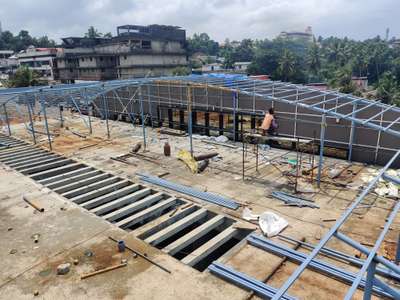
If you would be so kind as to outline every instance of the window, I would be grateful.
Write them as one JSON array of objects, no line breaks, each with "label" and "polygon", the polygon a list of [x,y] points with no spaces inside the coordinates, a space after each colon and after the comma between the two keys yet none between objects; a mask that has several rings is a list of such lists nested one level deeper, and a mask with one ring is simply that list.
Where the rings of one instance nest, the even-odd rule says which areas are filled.
[{"label": "window", "polygon": [[151,49],[151,41],[147,41],[143,40],[142,43],[142,48],[145,49]]},{"label": "window", "polygon": [[125,54],[124,59],[125,60],[127,60],[127,56]]},{"label": "window", "polygon": [[71,67],[70,70],[71,74],[73,71],[73,69]]},{"label": "window", "polygon": [[91,63],[93,59],[91,56],[90,59]]},{"label": "window", "polygon": [[100,57],[100,61],[103,61],[103,57]]},{"label": "window", "polygon": [[81,58],[81,60],[83,63],[85,59],[83,58]]},{"label": "window", "polygon": [[105,68],[101,68],[101,72],[104,73],[105,72]]}]

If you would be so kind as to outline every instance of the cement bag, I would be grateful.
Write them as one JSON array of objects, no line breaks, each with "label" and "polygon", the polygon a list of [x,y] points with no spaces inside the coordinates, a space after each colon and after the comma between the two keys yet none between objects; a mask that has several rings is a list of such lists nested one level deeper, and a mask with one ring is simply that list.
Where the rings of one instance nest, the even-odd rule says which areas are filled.
[{"label": "cement bag", "polygon": [[279,216],[271,212],[265,212],[259,216],[259,223],[260,227],[264,234],[268,237],[272,237],[278,234],[285,228],[288,226],[288,222],[286,220]]}]

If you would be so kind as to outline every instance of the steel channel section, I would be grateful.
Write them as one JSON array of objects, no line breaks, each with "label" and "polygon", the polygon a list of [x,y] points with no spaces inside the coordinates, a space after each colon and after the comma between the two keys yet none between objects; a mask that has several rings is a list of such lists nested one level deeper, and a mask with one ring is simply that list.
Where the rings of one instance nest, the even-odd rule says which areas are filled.
[{"label": "steel channel section", "polygon": [[[299,263],[303,262],[307,258],[307,254],[297,251],[272,241],[256,235],[252,234],[246,239],[250,244],[259,248],[273,253],[282,257],[286,257],[290,259]],[[347,271],[336,266],[323,261],[318,259],[313,259],[310,264],[309,267],[325,274],[335,277],[344,282],[352,284],[355,279],[357,274]],[[392,296],[386,292],[381,288],[373,285],[372,289],[377,295],[389,297]],[[367,283],[363,278],[360,282],[360,288],[366,288]]]},{"label": "steel channel section", "polygon": [[[347,254],[330,248],[325,247],[321,249],[320,254],[329,257],[337,259],[359,267],[363,266],[364,260],[351,256]],[[400,275],[391,271],[386,268],[377,267],[376,273],[382,276],[387,278],[396,280],[400,282]],[[311,244],[291,238],[283,235],[279,235],[279,238],[288,241],[301,244],[301,246],[307,249],[312,250],[316,247]]]},{"label": "steel channel section", "polygon": [[[339,232],[336,232],[335,235],[337,238],[365,254],[368,255],[370,254],[370,250],[356,241]],[[398,274],[400,274],[400,267],[388,260],[381,256],[377,255],[374,259],[380,263],[384,265],[389,269]]]},{"label": "steel channel section", "polygon": [[398,151],[390,160],[380,171],[378,174],[369,184],[362,192],[353,203],[343,214],[335,224],[331,228],[327,234],[322,238],[320,242],[308,256],[303,262],[292,274],[289,278],[273,298],[273,300],[279,300],[282,296],[291,286],[298,278],[301,274],[307,267],[313,259],[338,230],[340,227],[347,219],[352,213],[354,209],[355,209],[374,186],[386,171],[400,155],[400,151]]},{"label": "steel channel section", "polygon": [[[388,232],[391,225],[397,215],[397,214],[400,209],[400,201],[398,201],[395,206],[390,215],[387,221],[374,246],[370,252],[362,267],[352,285],[352,286],[346,295],[345,299],[350,300],[355,292],[363,277],[365,272],[368,270],[367,281],[367,285],[372,285],[373,280],[376,267],[376,265],[373,261],[387,232]],[[371,299],[371,294],[370,289],[367,289],[364,296],[364,299]],[[400,293],[398,293],[396,297],[400,297]]]},{"label": "steel channel section", "polygon": [[[254,291],[257,294],[266,299],[270,299],[275,293],[276,289],[247,275],[237,271],[218,262],[214,262],[207,268],[210,272],[219,276],[235,284],[248,290]],[[293,300],[298,299],[285,294],[281,299],[289,300]]]},{"label": "steel channel section", "polygon": [[139,174],[141,180],[150,183],[170,189],[183,194],[189,195],[193,197],[201,199],[208,202],[229,208],[235,210],[239,207],[238,203],[234,201],[224,197],[216,195],[206,192],[202,192],[198,190],[182,185],[171,182],[157,177],[141,174]]}]

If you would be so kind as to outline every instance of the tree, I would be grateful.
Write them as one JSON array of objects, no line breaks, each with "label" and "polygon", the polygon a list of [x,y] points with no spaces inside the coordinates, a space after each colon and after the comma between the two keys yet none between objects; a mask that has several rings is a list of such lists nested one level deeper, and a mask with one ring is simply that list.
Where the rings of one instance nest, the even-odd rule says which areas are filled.
[{"label": "tree", "polygon": [[187,48],[190,55],[191,55],[197,52],[201,52],[207,55],[211,55],[213,56],[218,54],[219,48],[219,44],[215,41],[211,39],[210,38],[207,33],[203,33],[199,34],[195,33],[192,38],[188,38],[187,43]]},{"label": "tree", "polygon": [[348,64],[347,66],[341,68],[334,72],[334,76],[329,82],[331,87],[337,88],[340,92],[345,93],[353,93],[356,91],[356,87],[352,80],[352,72],[351,68]]},{"label": "tree", "polygon": [[378,83],[377,90],[377,97],[383,102],[387,104],[395,104],[399,105],[400,103],[400,87],[397,81],[396,80],[395,76],[389,72],[385,72],[380,79]]},{"label": "tree", "polygon": [[315,40],[314,40],[312,44],[310,46],[308,51],[307,60],[307,64],[311,73],[312,74],[316,76],[317,76],[321,67],[321,57],[320,50],[319,46]]},{"label": "tree", "polygon": [[175,76],[182,76],[189,75],[190,73],[189,69],[187,67],[183,67],[183,66],[181,67],[177,67],[172,70],[172,75]]},{"label": "tree", "polygon": [[17,69],[17,70],[15,74],[9,81],[9,85],[12,87],[27,87],[32,86],[39,85],[39,78],[38,74],[31,70],[27,67],[26,66],[22,66]]},{"label": "tree", "polygon": [[285,49],[282,54],[278,62],[278,71],[280,75],[283,79],[284,81],[288,81],[288,80],[295,72],[296,59],[294,54],[290,51],[286,49]]},{"label": "tree", "polygon": [[90,38],[98,38],[102,37],[102,33],[100,33],[96,28],[95,30],[94,26],[90,26],[88,29],[87,33],[85,33],[85,37]]},{"label": "tree", "polygon": [[30,46],[47,48],[48,47],[55,47],[56,43],[52,40],[47,37],[48,36],[43,36],[38,38],[34,38],[30,36],[29,32],[25,30],[21,30],[19,34],[15,36],[9,31],[4,31],[0,36],[0,50],[12,50],[16,52],[27,49]]},{"label": "tree", "polygon": [[51,48],[56,47],[54,40],[50,40],[47,36],[43,36],[37,39],[34,38],[35,42],[34,41],[35,46],[43,48]]},{"label": "tree", "polygon": [[105,38],[112,38],[112,33],[110,32],[107,33],[102,36]]}]

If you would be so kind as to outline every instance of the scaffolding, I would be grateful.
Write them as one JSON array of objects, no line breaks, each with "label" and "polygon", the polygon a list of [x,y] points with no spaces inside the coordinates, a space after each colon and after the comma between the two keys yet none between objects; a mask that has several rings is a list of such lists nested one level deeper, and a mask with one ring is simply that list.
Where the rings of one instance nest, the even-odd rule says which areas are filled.
[{"label": "scaffolding", "polygon": [[[235,140],[238,135],[238,114],[263,115],[266,106],[278,107],[283,104],[292,108],[295,120],[293,136],[299,137],[298,115],[303,110],[303,114],[320,118],[318,174],[317,179],[320,184],[327,132],[330,127],[342,121],[349,124],[348,141],[348,159],[352,161],[356,140],[356,128],[371,130],[376,138],[376,157],[380,148],[387,151],[384,165],[377,175],[336,222],[284,284],[273,292],[272,299],[281,299],[293,284],[332,238],[338,239],[367,255],[367,259],[362,264],[345,298],[350,300],[366,274],[364,293],[364,299],[370,299],[373,291],[373,287],[377,286],[396,299],[400,299],[400,292],[375,276],[378,265],[383,265],[388,272],[400,273],[400,248],[398,243],[395,263],[376,254],[400,208],[400,202],[396,203],[389,216],[383,229],[373,247],[368,248],[338,231],[365,197],[381,179],[400,184],[400,179],[387,175],[386,171],[394,165],[398,165],[400,152],[400,108],[377,101],[373,101],[334,91],[323,91],[305,86],[276,81],[253,80],[245,76],[231,75],[209,75],[205,76],[191,75],[192,76],[149,78],[117,81],[82,83],[78,84],[10,89],[0,90],[0,103],[2,107],[0,118],[6,128],[8,135],[12,136],[12,124],[9,113],[10,107],[15,107],[15,113],[22,118],[35,144],[37,134],[47,134],[49,146],[52,149],[51,134],[48,122],[47,109],[69,104],[77,110],[90,134],[92,134],[91,119],[93,109],[105,120],[108,139],[111,134],[108,122],[111,112],[126,115],[132,120],[138,117],[143,128],[143,140],[146,145],[146,120],[150,120],[152,126],[154,120],[160,120],[160,106],[177,107],[188,112],[188,128],[191,150],[193,154],[192,137],[194,122],[192,113],[194,109],[202,109],[207,112],[214,112],[217,105],[219,111],[229,112],[233,117],[233,126],[232,133]],[[34,127],[33,117],[35,113],[43,115],[45,132],[38,132]],[[195,97],[199,89],[203,93],[202,100],[196,101]],[[380,147],[383,142],[392,147]],[[83,105],[87,108],[87,113],[82,112]],[[211,97],[217,97],[218,93],[222,96],[218,100]],[[62,110],[60,110],[60,122],[62,122]],[[160,94],[160,88],[165,89]]]}]

